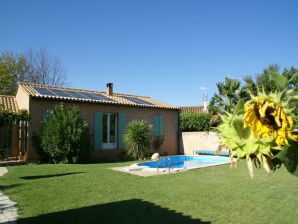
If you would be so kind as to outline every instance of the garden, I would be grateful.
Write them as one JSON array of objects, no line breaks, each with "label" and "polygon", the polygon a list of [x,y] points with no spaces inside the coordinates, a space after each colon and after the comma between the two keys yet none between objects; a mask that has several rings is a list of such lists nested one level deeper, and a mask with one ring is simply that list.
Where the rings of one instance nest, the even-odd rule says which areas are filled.
[{"label": "garden", "polygon": [[129,223],[187,223],[191,224],[212,223],[296,223],[298,213],[297,208],[298,199],[297,194],[298,178],[288,173],[286,169],[282,168],[277,172],[269,175],[258,169],[253,180],[249,177],[245,163],[241,162],[237,169],[231,169],[228,165],[192,170],[181,173],[148,177],[141,177],[111,170],[112,167],[125,165],[129,163],[118,162],[114,163],[86,164],[65,164],[33,165],[9,167],[9,172],[1,178],[1,191],[18,203],[18,223],[40,223]]},{"label": "garden", "polygon": [[[273,223],[296,223],[298,212],[296,208],[298,197],[296,197],[298,180],[297,175],[298,153],[297,135],[293,131],[296,126],[297,114],[297,70],[286,70],[280,75],[276,67],[270,67],[254,79],[245,78],[246,84],[242,85],[240,81],[227,78],[223,83],[217,83],[219,92],[210,100],[209,114],[198,114],[188,113],[180,115],[180,131],[216,131],[221,135],[222,147],[230,148],[230,157],[237,156],[238,163],[233,164],[234,170],[228,165],[191,170],[175,174],[141,177],[111,170],[115,167],[128,166],[132,161],[122,161],[91,163],[86,159],[90,142],[88,141],[89,131],[87,122],[81,118],[78,108],[59,105],[45,118],[39,131],[35,133],[33,140],[42,160],[42,164],[32,164],[24,166],[8,167],[8,174],[2,177],[0,187],[2,192],[18,203],[18,223]],[[147,160],[152,153],[148,150],[152,144],[157,151],[163,139],[152,139],[152,126],[145,121],[137,120],[128,124],[124,137],[128,158],[132,160]],[[10,118],[2,124],[12,124],[23,117],[28,120],[31,115],[24,115]]]}]

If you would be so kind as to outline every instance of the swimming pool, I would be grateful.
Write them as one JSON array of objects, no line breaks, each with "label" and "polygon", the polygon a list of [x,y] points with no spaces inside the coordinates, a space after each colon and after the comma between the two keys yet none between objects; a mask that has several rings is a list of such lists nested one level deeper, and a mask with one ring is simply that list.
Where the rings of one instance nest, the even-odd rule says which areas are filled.
[{"label": "swimming pool", "polygon": [[154,169],[160,168],[161,169],[189,169],[203,167],[218,165],[230,163],[231,159],[227,157],[215,156],[204,155],[192,156],[178,155],[180,156],[172,156],[162,157],[158,160],[157,161],[153,161],[143,162],[135,164],[136,166],[145,168]]}]

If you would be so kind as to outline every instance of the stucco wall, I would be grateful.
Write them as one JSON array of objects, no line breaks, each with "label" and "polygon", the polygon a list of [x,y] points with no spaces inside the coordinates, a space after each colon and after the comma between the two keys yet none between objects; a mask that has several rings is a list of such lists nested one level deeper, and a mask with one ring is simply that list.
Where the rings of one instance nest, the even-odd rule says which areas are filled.
[{"label": "stucco wall", "polygon": [[[79,109],[82,117],[87,120],[89,125],[91,142],[93,142],[93,116],[94,112],[113,113],[117,113],[121,112],[125,113],[126,117],[126,124],[133,120],[145,120],[152,124],[154,115],[162,115],[164,119],[164,141],[160,149],[161,152],[166,152],[169,154],[177,154],[178,152],[177,140],[178,134],[178,110],[171,110],[151,108],[130,107],[126,106],[94,103],[76,102],[64,101],[66,106],[76,105]],[[30,103],[30,111],[31,119],[29,125],[29,131],[28,136],[29,144],[27,156],[28,160],[38,160],[38,157],[32,144],[31,139],[33,133],[37,131],[40,127],[43,116],[43,109],[53,109],[54,106],[62,102],[63,101],[57,100],[52,100],[36,98],[31,98]],[[90,149],[93,160],[94,159],[107,158],[111,158],[120,157],[123,151],[118,149],[112,150],[96,150]]]},{"label": "stucco wall", "polygon": [[27,109],[25,110],[29,111],[29,103],[30,97],[21,85],[20,87],[19,85],[18,90],[16,95],[16,99],[18,106],[19,109]]},{"label": "stucco wall", "polygon": [[180,153],[183,154],[188,155],[192,155],[194,150],[215,150],[218,148],[219,144],[219,137],[217,133],[211,132],[182,132],[180,136]]}]

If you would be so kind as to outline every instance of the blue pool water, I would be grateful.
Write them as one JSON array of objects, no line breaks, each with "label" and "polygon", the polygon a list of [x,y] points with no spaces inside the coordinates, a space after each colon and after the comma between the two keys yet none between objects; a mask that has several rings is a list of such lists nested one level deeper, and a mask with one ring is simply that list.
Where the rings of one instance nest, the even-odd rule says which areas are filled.
[{"label": "blue pool water", "polygon": [[161,157],[159,161],[155,161],[143,162],[136,164],[139,166],[146,166],[150,168],[161,168],[168,168],[168,167],[170,163],[170,168],[188,168],[204,166],[219,164],[229,163],[230,162],[230,158],[226,157],[214,156],[209,156],[201,155],[203,156],[198,155],[200,156],[175,156]]}]

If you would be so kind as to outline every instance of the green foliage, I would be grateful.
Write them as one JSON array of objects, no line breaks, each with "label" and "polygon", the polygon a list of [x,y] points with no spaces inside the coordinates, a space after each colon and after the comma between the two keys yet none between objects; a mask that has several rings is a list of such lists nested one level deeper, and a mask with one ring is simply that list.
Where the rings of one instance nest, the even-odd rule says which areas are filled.
[{"label": "green foliage", "polygon": [[14,95],[16,91],[16,89],[17,83],[24,80],[25,73],[26,67],[25,58],[22,56],[17,55],[11,52],[6,52],[0,55],[0,95]]},{"label": "green foliage", "polygon": [[210,124],[211,128],[216,127],[221,123],[221,119],[219,115],[212,115],[211,118],[211,123]]},{"label": "green foliage", "polygon": [[35,144],[39,145],[42,152],[48,155],[50,161],[54,163],[73,163],[77,162],[80,154],[83,150],[87,150],[89,146],[88,141],[88,127],[87,122],[80,117],[79,110],[74,106],[69,108],[65,108],[63,104],[55,107],[52,114],[47,118],[45,118],[39,131],[34,138]]},{"label": "green foliage", "polygon": [[228,113],[221,116],[223,122],[217,129],[219,130],[221,137],[221,141],[226,148],[232,149],[232,157],[236,153],[238,154],[238,158],[243,158],[249,155],[253,154],[257,156],[260,152],[260,143],[258,139],[255,139],[251,132],[250,128],[244,128],[243,121],[243,117],[244,111],[243,109],[244,105],[243,101],[239,101],[239,102],[233,114]]},{"label": "green foliage", "polygon": [[278,76],[279,70],[279,69],[277,65],[270,65],[266,68],[265,68],[261,74],[257,74],[255,79],[256,81],[256,87],[260,89],[263,89],[263,87],[265,91],[268,95],[271,92],[278,90],[278,88],[276,84],[278,84],[279,83],[275,83],[270,77],[273,75],[274,76]]},{"label": "green foliage", "polygon": [[149,150],[151,143],[152,126],[145,121],[141,120],[136,120],[131,122],[130,122],[127,127],[124,136],[124,142],[126,146],[128,156],[134,159],[144,159],[149,154]]},{"label": "green foliage", "polygon": [[31,49],[25,54],[16,54],[12,52],[5,52],[0,55],[0,95],[15,95],[18,82],[38,83],[39,84],[55,85],[64,86],[66,78],[65,74],[65,70],[59,59],[50,57],[47,53],[45,49],[41,49],[34,53]]},{"label": "green foliage", "polygon": [[[286,126],[289,121],[291,110],[288,105],[289,102],[297,97],[291,94],[287,94],[288,89],[274,93],[266,94],[263,92],[259,92],[257,96],[252,98],[252,100],[259,101],[265,100],[268,102],[275,102],[280,107],[278,108],[274,109],[280,113],[274,113],[273,108],[269,109],[273,115],[275,119],[279,119],[280,125],[277,134],[277,127],[273,126],[273,129],[269,129],[269,124],[263,123],[259,115],[259,110],[263,110],[266,115],[267,104],[260,105],[259,109],[255,108],[245,109],[244,102],[240,100],[235,109],[233,114],[228,113],[221,115],[222,123],[217,129],[221,136],[221,142],[223,147],[231,149],[231,158],[237,153],[238,158],[246,158],[249,172],[252,178],[254,176],[253,171],[253,161],[257,168],[262,167],[268,172],[278,169],[283,164],[291,174],[298,176],[297,167],[298,169],[298,143],[292,140],[297,138],[287,133],[289,131],[281,128]],[[290,143],[279,145],[281,140],[277,141],[278,136],[285,136]],[[244,125],[244,120],[252,125],[258,124],[255,126]],[[268,130],[266,135],[262,135],[264,130]],[[253,131],[260,133],[254,136]],[[259,123],[253,123],[258,119],[259,119]],[[285,80],[284,86],[288,86],[287,85]],[[285,115],[285,111],[290,114]],[[282,110],[283,115],[282,116],[280,110]],[[283,85],[280,83],[280,87]]]},{"label": "green foliage", "polygon": [[191,112],[187,113],[181,113],[180,116],[180,130],[183,131],[187,131],[191,132],[198,131],[207,131],[210,129],[211,117],[209,114],[203,113],[194,113]]},{"label": "green foliage", "polygon": [[276,154],[273,160],[274,167],[278,168],[283,164],[290,173],[296,176],[298,176],[298,142],[292,141],[291,142],[290,140],[289,145],[285,146],[283,150],[278,152],[277,156]]},{"label": "green foliage", "polygon": [[208,107],[208,111],[209,111],[211,115],[222,114],[226,111],[227,112],[232,113],[237,103],[240,99],[246,98],[248,97],[248,93],[241,87],[241,83],[239,80],[226,77],[224,81],[225,82],[219,82],[215,85],[217,85],[218,93],[215,94],[211,99]]},{"label": "green foliage", "polygon": [[296,68],[292,67],[289,69],[285,68],[281,73],[278,65],[270,65],[262,71],[262,73],[256,75],[254,80],[251,76],[248,76],[244,77],[244,80],[245,84],[242,88],[249,90],[252,94],[256,95],[258,89],[260,90],[264,90],[266,94],[269,94],[270,92],[281,91],[285,89],[289,89],[298,90],[298,71]]},{"label": "green foliage", "polygon": [[15,113],[8,111],[4,110],[0,110],[0,127],[8,126],[12,126],[16,124],[20,120],[25,120],[23,121],[29,120],[29,116],[27,111],[25,110],[20,110],[16,113]]},{"label": "green foliage", "polygon": [[[286,68],[280,73],[278,65],[270,65],[262,71],[262,73],[258,74],[254,77],[248,76],[243,77],[244,85],[241,85],[240,81],[235,79],[225,78],[224,82],[217,83],[218,92],[212,97],[209,104],[208,109],[211,115],[221,115],[226,112],[233,113],[237,103],[240,99],[244,101],[247,101],[251,99],[251,95],[257,95],[258,90],[261,90],[268,94],[271,92],[281,91],[285,89],[289,90],[288,94],[298,94],[298,69],[292,67],[288,69]],[[294,119],[296,120],[296,128],[298,128],[298,103],[293,101],[289,103],[293,108]]]},{"label": "green foliage", "polygon": [[[294,95],[298,93],[298,69],[292,67],[288,69],[286,67],[281,73],[278,65],[270,65],[264,69],[262,73],[256,75],[255,80],[251,77],[244,77],[245,84],[243,88],[255,95],[257,94],[258,89],[263,91],[267,94],[278,91],[282,91],[287,90],[285,93],[289,96]],[[298,103],[293,101],[288,104],[293,108],[293,112],[296,128],[298,128]]]}]

